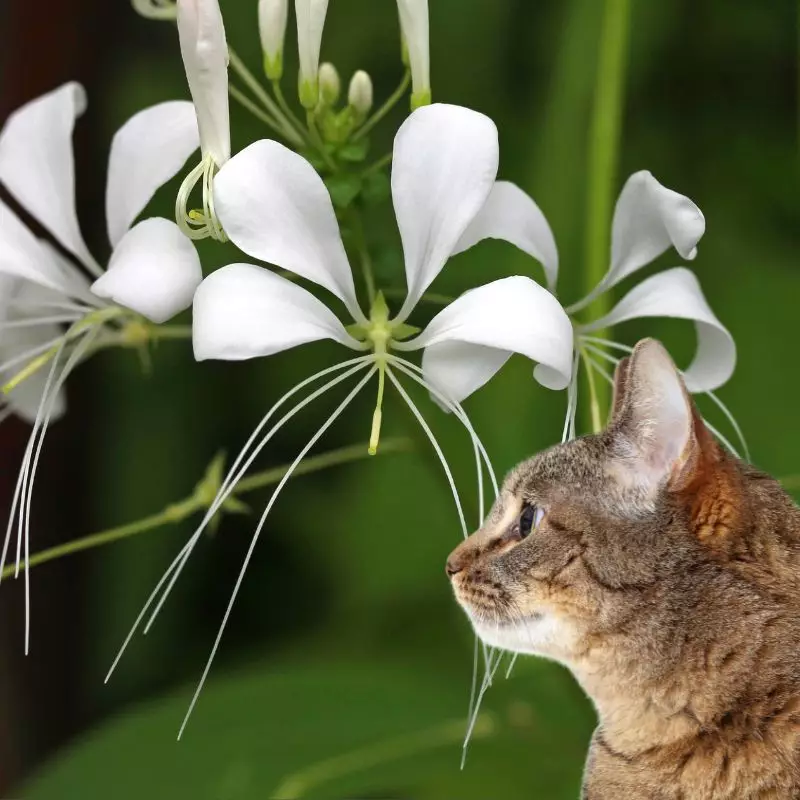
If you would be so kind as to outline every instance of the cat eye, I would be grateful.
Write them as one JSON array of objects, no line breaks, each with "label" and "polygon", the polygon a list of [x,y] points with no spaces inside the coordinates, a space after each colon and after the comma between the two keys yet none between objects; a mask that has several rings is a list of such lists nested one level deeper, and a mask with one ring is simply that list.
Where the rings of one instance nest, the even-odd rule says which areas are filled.
[{"label": "cat eye", "polygon": [[519,518],[518,527],[520,538],[524,539],[534,530],[538,527],[544,515],[544,509],[537,506],[525,503]]}]

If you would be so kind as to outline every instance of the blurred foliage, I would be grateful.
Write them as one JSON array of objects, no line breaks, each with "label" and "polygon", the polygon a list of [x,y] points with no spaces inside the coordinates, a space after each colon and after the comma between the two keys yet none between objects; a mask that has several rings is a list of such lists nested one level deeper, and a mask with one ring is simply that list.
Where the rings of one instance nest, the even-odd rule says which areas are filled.
[{"label": "blurred foliage", "polygon": [[[401,401],[390,393],[384,408],[385,434],[414,437],[416,452],[360,463],[289,482],[256,552],[211,677],[181,744],[172,741],[191,691],[171,688],[198,678],[256,521],[231,517],[198,549],[151,635],[135,640],[110,685],[101,683],[108,664],[155,582],[191,531],[189,526],[123,543],[92,555],[81,685],[74,688],[93,715],[112,717],[44,768],[26,790],[27,797],[265,797],[290,773],[382,741],[429,731],[466,717],[472,654],[471,636],[443,575],[443,561],[460,536],[453,504],[438,462]],[[736,337],[740,358],[736,376],[721,392],[748,436],[755,463],[776,475],[800,471],[796,332],[800,239],[796,116],[797,4],[788,0],[638,0],[633,7],[618,187],[630,172],[644,168],[701,205],[709,224],[694,267],[714,310]],[[472,106],[492,116],[501,132],[501,177],[515,181],[536,198],[554,228],[561,256],[560,297],[578,298],[583,281],[587,138],[602,4],[596,1],[430,0],[434,99]],[[249,364],[193,363],[188,346],[164,342],[155,355],[153,374],[143,381],[135,357],[104,354],[83,371],[92,432],[84,453],[95,529],[144,516],[187,494],[220,446],[234,454],[271,403],[291,385],[340,356],[335,345],[316,344]],[[575,798],[592,723],[591,706],[561,666],[526,659],[509,682],[498,680],[483,703],[497,731],[474,740],[464,773],[459,771],[459,741],[350,773],[310,793],[324,796]],[[92,97],[87,122],[105,143],[128,116],[148,103],[187,95],[173,26],[140,20],[130,11],[126,35],[104,77],[106,95]],[[466,403],[500,475],[515,463],[559,439],[566,398],[535,385],[527,362],[513,358],[499,376]],[[336,64],[345,81],[359,67],[371,72],[379,103],[401,79],[396,11],[392,0],[338,0],[330,4],[322,57]],[[539,266],[504,244],[489,242],[452,260],[432,289],[451,294],[505,274],[541,274]],[[471,447],[457,423],[415,393],[454,467],[472,524],[477,522]],[[389,207],[369,210],[367,234],[382,284],[400,287],[397,234]],[[294,457],[339,398],[316,403],[278,436],[259,466],[283,463]],[[229,40],[254,69],[260,62],[254,2],[221,1]],[[645,321],[620,328],[618,338],[631,344],[641,335],[661,336],[684,365],[695,342],[689,325]],[[363,440],[368,433],[374,397],[366,392],[325,437],[323,448]],[[264,135],[257,122],[232,104],[234,149]],[[371,136],[372,158],[386,152],[405,110],[397,109]],[[200,248],[206,270],[240,258],[233,247],[204,242]],[[153,211],[169,217],[177,182],[158,192]],[[286,87],[292,88],[293,35],[290,22]],[[411,321],[419,324],[436,309],[421,307]],[[670,253],[651,270],[678,262]]]}]

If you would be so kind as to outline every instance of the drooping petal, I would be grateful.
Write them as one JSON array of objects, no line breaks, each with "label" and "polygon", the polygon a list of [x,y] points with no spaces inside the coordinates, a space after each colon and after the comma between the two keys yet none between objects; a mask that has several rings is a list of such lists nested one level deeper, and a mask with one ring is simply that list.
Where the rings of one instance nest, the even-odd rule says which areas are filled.
[{"label": "drooping petal", "polygon": [[548,388],[561,389],[567,386],[571,377],[573,338],[572,325],[562,307],[551,293],[527,277],[515,276],[498,280],[465,293],[436,315],[426,328],[416,339],[404,344],[400,349],[425,348],[422,364],[426,379],[453,400],[460,401],[488,381],[512,353],[519,353],[537,362],[534,374],[537,380]]},{"label": "drooping petal", "polygon": [[304,158],[278,143],[270,140],[260,140],[241,151],[219,172],[214,181],[215,210],[229,238],[248,255],[291,271],[326,288],[343,300],[358,322],[364,318],[357,305],[353,279],[329,194],[317,172]]},{"label": "drooping petal", "polygon": [[229,106],[228,99],[228,52],[223,21],[218,0],[177,0],[178,11],[177,18],[180,46],[188,83],[197,116],[201,147],[204,155],[210,155],[219,166],[225,163],[230,156]]},{"label": "drooping petal", "polygon": [[164,322],[191,305],[194,293],[202,280],[202,272],[199,258],[192,242],[184,236],[174,222],[161,218],[150,218],[137,224],[125,234],[112,254],[107,271],[90,287],[93,293],[139,313],[156,323]]},{"label": "drooping petal", "polygon": [[684,267],[676,267],[652,276],[636,286],[603,318],[579,328],[579,333],[588,333],[632,319],[654,317],[670,317],[695,321],[698,344],[694,359],[684,373],[684,378],[688,391],[701,392],[714,390],[726,382],[732,375],[736,360],[736,349],[732,336],[717,318],[709,307],[695,274]]},{"label": "drooping petal", "polygon": [[407,50],[412,79],[412,108],[417,108],[431,102],[429,37],[429,21],[428,0],[398,0],[398,9],[404,46]]},{"label": "drooping petal", "polygon": [[156,191],[179,171],[189,156],[200,144],[194,105],[187,101],[167,101],[142,110],[129,119],[117,132],[112,141],[109,160],[106,196],[106,217],[109,241],[115,247]]},{"label": "drooping petal", "polygon": [[665,187],[657,181],[649,171],[644,170],[635,173],[627,180],[618,198],[612,223],[611,266],[602,280],[588,296],[569,310],[576,311],[584,307],[600,294],[637,270],[650,263],[672,246],[684,259],[691,260],[696,257],[698,243],[705,231],[705,219],[699,208],[688,198]]},{"label": "drooping petal", "polygon": [[223,267],[205,279],[195,294],[193,309],[193,341],[196,360],[217,359],[236,361],[273,354],[301,344],[328,338],[355,349],[361,347],[345,330],[341,323],[325,305],[305,289],[266,269],[248,264],[239,263]]},{"label": "drooping petal", "polygon": [[399,316],[404,319],[445,264],[465,230],[484,205],[494,185],[499,157],[497,130],[493,122],[484,115],[463,107],[434,103],[415,110],[401,126],[395,138],[391,181],[393,200],[404,251],[408,296]]},{"label": "drooping petal", "polygon": [[0,274],[21,278],[52,290],[65,297],[79,297],[85,293],[86,285],[85,280],[77,268],[72,265],[44,241],[38,239],[7,206],[0,201]]},{"label": "drooping petal", "polygon": [[307,108],[315,108],[318,97],[318,77],[319,61],[322,35],[328,6],[328,0],[295,0],[295,5],[298,39],[298,51],[300,66],[299,79],[300,101]]},{"label": "drooping petal", "polygon": [[11,115],[0,133],[0,179],[18,202],[49,231],[68,250],[90,269],[99,270],[84,241],[77,220],[75,205],[75,187],[72,136],[75,120],[86,109],[86,97],[83,89],[78,83],[68,83],[24,105]]},{"label": "drooping petal", "polygon": [[544,215],[532,198],[514,184],[506,181],[496,181],[486,202],[467,228],[456,245],[454,254],[465,251],[487,237],[508,241],[541,263],[544,269],[548,288],[553,291],[556,285],[558,270],[558,252],[552,231]]}]

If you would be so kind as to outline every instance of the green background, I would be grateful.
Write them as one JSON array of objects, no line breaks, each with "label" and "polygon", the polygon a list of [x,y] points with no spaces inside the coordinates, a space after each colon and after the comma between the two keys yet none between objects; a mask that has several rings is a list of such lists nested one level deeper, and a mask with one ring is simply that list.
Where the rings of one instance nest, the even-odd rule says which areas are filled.
[{"label": "green background", "polygon": [[[51,660],[12,664],[6,682],[19,696],[3,715],[24,796],[32,798],[268,798],[289,775],[330,763],[350,766],[309,788],[310,796],[449,798],[575,798],[594,720],[592,707],[566,671],[553,663],[521,658],[508,681],[500,673],[485,698],[481,729],[460,772],[460,741],[469,695],[473,648],[469,625],[452,599],[442,564],[461,534],[449,490],[433,453],[395,393],[387,389],[383,434],[410,436],[414,452],[380,457],[291,481],[274,510],[251,565],[207,687],[180,744],[174,738],[215,634],[257,517],[226,517],[215,536],[203,540],[152,633],[135,641],[110,684],[102,685],[107,666],[155,582],[192,530],[187,522],[34,573],[34,589],[42,598],[34,635],[41,641],[57,634],[48,613],[66,603],[68,640]],[[797,3],[780,0],[632,0],[621,146],[614,194],[629,173],[643,168],[699,204],[708,222],[694,268],[712,307],[734,335],[739,351],[738,371],[720,394],[744,428],[755,463],[778,476],[800,472],[800,432],[797,427],[798,208]],[[134,355],[107,352],[82,369],[73,387],[71,416],[47,456],[82,475],[62,508],[81,523],[53,527],[56,541],[136,519],[188,494],[220,447],[234,454],[267,408],[294,382],[342,356],[337,345],[316,344],[248,364],[194,363],[186,343],[162,343],[146,380]],[[500,177],[517,182],[536,199],[553,227],[561,258],[559,295],[566,303],[584,294],[588,135],[604,1],[430,0],[433,99],[466,105],[491,115],[500,130]],[[151,102],[187,96],[174,27],[140,19],[125,7],[115,18],[126,30],[104,63],[83,122],[93,147],[79,178],[100,187],[109,139],[126,117]],[[519,357],[465,404],[500,473],[560,437],[566,398],[533,382],[529,363]],[[372,74],[379,103],[401,78],[396,10],[391,0],[332,0],[323,40],[322,59],[334,61],[345,81],[359,67]],[[449,294],[515,272],[541,278],[540,266],[509,246],[492,241],[452,260],[432,288]],[[477,522],[471,447],[457,424],[417,392],[413,393],[446,450],[463,491],[470,525]],[[264,468],[291,460],[339,400],[322,400],[281,433],[259,463]],[[376,254],[381,285],[404,285],[389,207],[368,216],[368,238]],[[254,2],[221,0],[229,40],[255,71],[260,61]],[[661,336],[684,366],[695,343],[690,324],[647,321],[621,326],[616,336],[631,345],[642,335]],[[326,436],[320,450],[367,439],[374,397],[366,391]],[[232,103],[234,150],[269,133]],[[94,197],[84,198],[84,225],[97,253],[103,252],[102,216]],[[385,153],[405,110],[401,105],[372,135],[373,156]],[[206,269],[238,259],[234,248],[204,242],[200,249]],[[51,506],[63,468],[52,467],[38,495]],[[295,44],[290,16],[285,90],[293,95]],[[50,682],[70,701],[51,708],[35,689]],[[617,289],[619,294],[655,269],[681,263],[674,251]],[[169,217],[176,181],[156,197],[153,211]],[[10,624],[3,648],[19,647],[18,623]],[[434,309],[422,307],[411,321],[424,322]],[[268,498],[251,496],[256,513]]]}]

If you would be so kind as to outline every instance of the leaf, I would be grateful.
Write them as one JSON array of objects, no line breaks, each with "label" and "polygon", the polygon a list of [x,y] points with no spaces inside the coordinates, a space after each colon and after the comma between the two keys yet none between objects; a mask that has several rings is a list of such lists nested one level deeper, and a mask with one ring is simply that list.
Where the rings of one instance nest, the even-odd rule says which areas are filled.
[{"label": "leaf", "polygon": [[370,205],[377,205],[383,202],[389,198],[391,193],[390,181],[384,170],[369,174],[364,180],[362,194],[364,202]]},{"label": "leaf", "polygon": [[350,173],[336,173],[325,178],[325,183],[331,196],[333,204],[337,209],[346,209],[359,194],[362,188],[362,180],[360,176]]},{"label": "leaf", "polygon": [[360,163],[364,161],[369,151],[369,141],[366,137],[354,142],[350,142],[344,145],[337,151],[337,155],[344,161],[355,163]]},{"label": "leaf", "polygon": [[466,645],[461,675],[427,674],[409,665],[337,663],[301,665],[286,663],[259,664],[208,683],[181,742],[173,740],[191,693],[187,691],[133,708],[90,734],[48,765],[21,793],[29,800],[60,800],[71,796],[83,800],[139,800],[143,797],[201,800],[235,800],[275,796],[277,787],[294,788],[294,797],[401,797],[482,800],[487,797],[569,799],[577,797],[588,725],[580,694],[557,668],[540,661],[532,678],[497,679],[485,700],[480,729],[484,734],[473,740],[465,772],[459,766],[471,659]]}]

